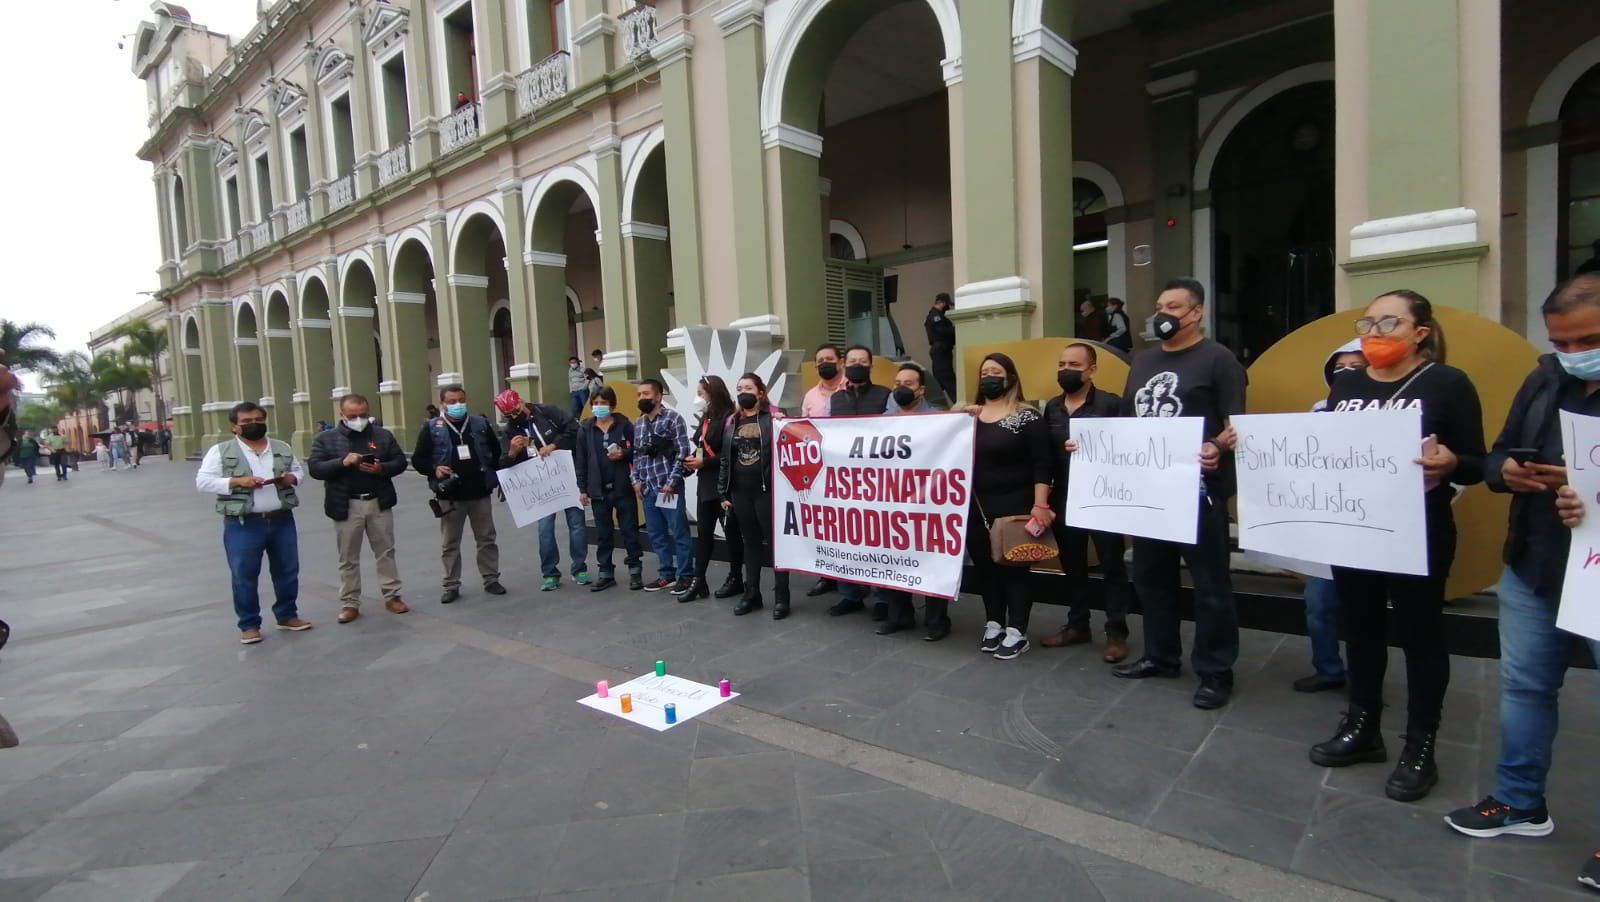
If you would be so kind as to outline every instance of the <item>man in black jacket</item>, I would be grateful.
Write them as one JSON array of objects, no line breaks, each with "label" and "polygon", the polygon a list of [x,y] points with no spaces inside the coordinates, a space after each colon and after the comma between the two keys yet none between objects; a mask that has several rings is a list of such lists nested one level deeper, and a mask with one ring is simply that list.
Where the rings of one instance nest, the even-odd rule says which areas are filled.
[{"label": "man in black jacket", "polygon": [[[830,397],[830,416],[877,416],[885,413],[891,396],[888,388],[871,383],[872,350],[862,345],[854,345],[847,349],[845,356],[845,384]],[[837,585],[841,600],[828,609],[830,616],[839,616],[863,610],[868,586],[839,580]],[[874,605],[873,620],[882,621],[888,617],[888,603],[878,603]]]},{"label": "man in black jacket", "polygon": [[[577,423],[565,410],[550,404],[524,402],[516,391],[507,389],[495,397],[494,405],[507,420],[508,447],[500,465],[502,469],[514,466],[528,459],[530,453],[543,457],[560,450],[576,452]],[[560,557],[555,530],[556,514],[552,513],[537,522],[543,591],[553,591],[560,586]],[[568,534],[572,576],[579,585],[588,585],[591,581],[586,567],[587,536],[583,507],[571,507],[564,511]]]},{"label": "man in black jacket", "polygon": [[[1544,319],[1555,354],[1543,356],[1518,391],[1501,432],[1484,462],[1485,483],[1494,491],[1514,493],[1504,557],[1506,566],[1497,589],[1501,667],[1500,723],[1501,740],[1493,792],[1478,804],[1450,812],[1445,820],[1455,830],[1477,838],[1511,834],[1546,836],[1554,829],[1544,796],[1557,727],[1558,695],[1579,637],[1556,628],[1570,543],[1567,527],[1578,525],[1584,515],[1584,503],[1567,483],[1560,411],[1586,416],[1600,416],[1600,275],[1582,275],[1559,286],[1543,304]],[[1580,882],[1600,889],[1600,859],[1590,856],[1579,875]],[[1600,641],[1585,642],[1600,660]]]},{"label": "man in black jacket", "polygon": [[392,478],[405,471],[408,460],[392,434],[370,418],[368,400],[360,394],[348,394],[339,399],[341,422],[337,428],[316,434],[306,465],[311,477],[325,482],[324,511],[335,523],[341,587],[339,623],[349,623],[358,618],[361,592],[360,560],[363,535],[373,550],[386,610],[399,614],[410,610],[401,597],[402,586],[394,554],[395,549],[393,508],[398,501]]},{"label": "man in black jacket", "polygon": [[452,604],[460,598],[461,566],[460,546],[465,526],[470,523],[477,547],[476,562],[486,594],[504,595],[507,591],[499,581],[499,558],[492,497],[498,486],[497,469],[502,457],[499,441],[487,418],[470,413],[464,388],[457,383],[439,389],[439,399],[444,411],[421,426],[412,457],[413,467],[427,477],[437,503],[436,513],[441,527],[443,583],[442,604]]}]

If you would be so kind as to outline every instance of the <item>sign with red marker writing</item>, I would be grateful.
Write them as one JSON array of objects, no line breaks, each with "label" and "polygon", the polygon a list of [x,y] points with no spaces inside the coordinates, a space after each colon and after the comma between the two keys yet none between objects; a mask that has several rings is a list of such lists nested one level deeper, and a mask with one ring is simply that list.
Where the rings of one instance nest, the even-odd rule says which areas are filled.
[{"label": "sign with red marker writing", "polygon": [[1600,639],[1600,418],[1574,414],[1560,410],[1568,483],[1584,501],[1584,516],[1579,525],[1571,530],[1570,546],[1556,626],[1562,630],[1592,639]]},{"label": "sign with red marker writing", "polygon": [[784,420],[774,434],[774,558],[777,569],[951,599],[959,593],[963,567],[973,459],[974,419],[965,413]]}]

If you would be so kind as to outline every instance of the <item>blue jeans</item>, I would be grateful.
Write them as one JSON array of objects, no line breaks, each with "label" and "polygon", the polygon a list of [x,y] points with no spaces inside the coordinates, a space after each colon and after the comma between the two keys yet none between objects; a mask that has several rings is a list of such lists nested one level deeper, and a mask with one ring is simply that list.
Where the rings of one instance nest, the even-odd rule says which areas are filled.
[{"label": "blue jeans", "polygon": [[1328,680],[1345,681],[1346,673],[1340,649],[1340,603],[1336,584],[1331,580],[1308,576],[1304,592],[1304,599],[1307,633],[1311,643],[1313,667],[1317,675]]},{"label": "blue jeans", "polygon": [[574,390],[569,393],[570,407],[570,414],[575,418],[580,415],[589,398],[589,392],[586,388],[582,390]]},{"label": "blue jeans", "polygon": [[656,506],[657,491],[647,488],[641,497],[647,529],[652,546],[658,557],[658,577],[670,581],[694,576],[694,569],[690,526],[684,500],[680,491],[678,508],[669,510]]},{"label": "blue jeans", "polygon": [[1541,597],[1509,567],[1504,570],[1497,591],[1499,598],[1499,634],[1501,651],[1500,748],[1496,769],[1495,798],[1518,809],[1537,808],[1545,803],[1544,793],[1558,724],[1558,697],[1574,643],[1585,642],[1600,661],[1600,643],[1556,629],[1558,602]]},{"label": "blue jeans", "polygon": [[262,624],[258,586],[263,552],[268,559],[275,599],[272,609],[276,621],[282,623],[297,618],[298,577],[299,567],[297,533],[293,513],[280,517],[224,518],[223,545],[231,573],[233,603],[241,631],[259,629]]},{"label": "blue jeans", "polygon": [[[584,514],[581,506],[564,510],[569,537],[569,550],[571,557],[571,572],[574,577],[586,571],[587,538]],[[555,531],[556,514],[551,514],[538,521],[538,542],[542,575],[546,578],[560,578],[560,558]]]}]

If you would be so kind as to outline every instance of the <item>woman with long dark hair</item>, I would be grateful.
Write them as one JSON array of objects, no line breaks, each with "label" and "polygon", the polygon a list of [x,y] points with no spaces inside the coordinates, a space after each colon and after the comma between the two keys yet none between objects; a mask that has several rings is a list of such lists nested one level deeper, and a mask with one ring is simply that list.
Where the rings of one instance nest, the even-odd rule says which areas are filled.
[{"label": "woman with long dark hair", "polygon": [[724,510],[718,488],[723,462],[724,431],[734,412],[734,406],[724,380],[714,374],[702,377],[697,388],[696,406],[701,408],[700,419],[693,429],[692,438],[695,451],[684,463],[688,469],[698,472],[696,517],[698,528],[694,553],[696,570],[693,580],[684,590],[673,592],[680,602],[689,602],[712,595],[708,587],[707,574],[714,546],[716,526],[722,523],[730,559],[730,569],[727,578],[714,594],[719,600],[743,593],[744,585],[741,575],[744,560],[743,541],[732,513]]},{"label": "woman with long dark hair", "polygon": [[[724,433],[719,490],[724,508],[732,510],[744,540],[744,595],[734,614],[741,616],[764,607],[760,589],[760,577],[763,561],[771,565],[773,530],[771,490],[773,475],[772,456],[774,417],[764,381],[756,373],[744,373],[737,382],[737,411]],[[773,619],[785,619],[791,610],[788,573],[775,570]]]},{"label": "woman with long dark hair", "polygon": [[1028,516],[1043,529],[1049,529],[1055,519],[1049,501],[1054,465],[1049,429],[1039,412],[1023,400],[1019,374],[1010,356],[996,352],[985,357],[978,371],[977,394],[970,411],[977,417],[974,445],[973,500],[968,515],[967,545],[982,591],[986,621],[980,648],[1000,660],[1013,659],[1028,650],[1027,629],[1032,604],[1028,592],[1028,568],[997,565],[991,554],[990,525],[1000,517]]},{"label": "woman with long dark hair", "polygon": [[1422,452],[1418,460],[1424,469],[1428,573],[1422,576],[1333,567],[1345,623],[1350,705],[1333,737],[1312,747],[1310,760],[1327,768],[1387,760],[1381,729],[1382,689],[1388,658],[1387,636],[1390,626],[1406,657],[1408,719],[1403,750],[1384,790],[1390,798],[1411,802],[1425,797],[1437,781],[1435,746],[1449,673],[1449,658],[1443,636],[1444,590],[1455,553],[1457,535],[1451,507],[1453,486],[1480,483],[1485,453],[1481,405],[1475,388],[1465,373],[1445,364],[1444,337],[1427,298],[1411,290],[1397,290],[1378,296],[1355,325],[1368,366],[1336,377],[1327,402],[1328,411],[1420,408],[1422,419]]}]

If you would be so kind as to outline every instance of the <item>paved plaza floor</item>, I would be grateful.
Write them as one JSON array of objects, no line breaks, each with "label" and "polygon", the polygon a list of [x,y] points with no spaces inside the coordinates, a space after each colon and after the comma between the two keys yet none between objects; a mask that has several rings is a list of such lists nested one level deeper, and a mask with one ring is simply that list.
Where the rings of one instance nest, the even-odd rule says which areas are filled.
[{"label": "paved plaza floor", "polygon": [[[300,514],[304,633],[268,632],[261,646],[237,645],[217,517],[192,486],[193,464],[161,460],[129,474],[86,468],[67,484],[25,484],[15,470],[0,491],[0,613],[15,631],[0,659],[0,708],[24,743],[0,754],[0,900],[598,900],[1095,899],[1582,898],[1574,875],[1600,839],[1600,721],[1594,672],[1570,675],[1551,795],[1557,832],[1547,839],[1468,840],[1445,829],[1440,813],[1480,798],[1493,774],[1498,678],[1494,662],[1455,659],[1439,757],[1443,782],[1427,801],[1405,806],[1382,796],[1386,764],[1327,771],[1307,762],[1306,747],[1332,731],[1342,699],[1293,694],[1288,683],[1309,670],[1305,639],[1247,631],[1233,705],[1213,713],[1191,707],[1192,680],[1115,681],[1091,649],[1036,650],[1007,663],[977,653],[981,614],[973,597],[954,605],[955,635],[932,645],[915,633],[878,638],[865,616],[826,617],[826,600],[797,598],[791,619],[731,616],[732,601],[679,604],[664,594],[564,587],[539,593],[534,534],[500,517],[506,597],[485,596],[470,569],[460,603],[438,605],[438,538],[420,479],[403,479],[397,531],[410,615],[384,613],[368,561],[368,601],[358,622],[337,626],[333,535],[314,485]],[[663,734],[576,705],[598,679],[625,680],[660,660],[689,679],[731,678],[742,697]],[[1061,608],[1036,607],[1034,638],[1058,626]],[[1401,713],[1391,707],[1391,755]]]}]

